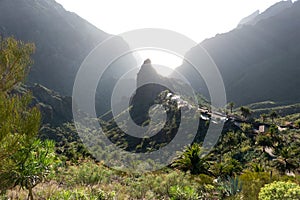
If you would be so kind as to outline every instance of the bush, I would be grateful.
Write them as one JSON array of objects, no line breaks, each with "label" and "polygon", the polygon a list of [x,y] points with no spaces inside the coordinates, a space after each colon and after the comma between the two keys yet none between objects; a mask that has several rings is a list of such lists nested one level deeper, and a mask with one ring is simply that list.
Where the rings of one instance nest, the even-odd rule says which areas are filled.
[{"label": "bush", "polygon": [[72,190],[64,190],[55,192],[49,199],[50,200],[109,200],[114,199],[115,193],[113,192],[106,192],[100,189],[101,190],[95,191],[89,191],[85,189],[74,189]]},{"label": "bush", "polygon": [[172,200],[195,200],[199,199],[199,197],[195,189],[191,187],[187,186],[183,187],[177,186],[172,186],[170,189],[170,196]]},{"label": "bush", "polygon": [[290,182],[286,182],[278,181],[279,182],[274,182],[270,184],[267,184],[260,190],[259,195],[259,200],[284,200],[282,199],[289,200],[295,200],[300,199],[300,186],[295,183]]},{"label": "bush", "polygon": [[72,186],[77,185],[87,186],[91,186],[103,183],[105,183],[111,178],[111,174],[112,172],[103,166],[97,164],[92,161],[84,161],[78,166],[70,166],[67,172],[62,172],[62,179],[67,179],[68,185]]},{"label": "bush", "polygon": [[266,172],[246,172],[240,176],[240,178],[243,183],[243,189],[241,193],[244,198],[244,199],[251,200],[256,200],[258,199],[258,195],[260,190],[263,186],[271,181],[270,178],[270,174]]}]

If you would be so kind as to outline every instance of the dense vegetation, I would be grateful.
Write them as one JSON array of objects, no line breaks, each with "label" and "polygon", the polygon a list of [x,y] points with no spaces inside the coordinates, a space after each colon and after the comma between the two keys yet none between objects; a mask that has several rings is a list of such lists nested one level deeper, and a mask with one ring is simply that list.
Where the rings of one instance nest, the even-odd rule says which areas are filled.
[{"label": "dense vegetation", "polygon": [[28,72],[28,66],[32,63],[30,56],[34,50],[33,44],[25,44],[12,38],[4,39],[0,38],[0,66],[1,76],[0,80],[1,84],[0,89],[0,154],[1,161],[0,170],[0,190],[2,191],[19,186],[29,191],[28,198],[33,199],[33,193],[32,189],[38,184],[42,182],[46,176],[50,173],[55,158],[54,149],[54,143],[50,141],[40,141],[37,137],[40,125],[40,114],[37,108],[28,106],[31,102],[31,94],[18,95],[11,93],[13,89],[19,85],[24,79]]}]

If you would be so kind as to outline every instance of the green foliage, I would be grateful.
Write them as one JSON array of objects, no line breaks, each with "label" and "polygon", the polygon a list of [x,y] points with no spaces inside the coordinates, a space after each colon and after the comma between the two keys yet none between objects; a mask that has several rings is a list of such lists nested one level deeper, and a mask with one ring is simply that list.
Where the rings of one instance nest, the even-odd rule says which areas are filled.
[{"label": "green foliage", "polygon": [[248,171],[246,172],[240,176],[240,179],[243,183],[243,189],[241,193],[244,198],[244,199],[251,200],[257,200],[258,196],[258,194],[262,186],[270,182],[270,174],[266,172],[250,172]]},{"label": "green foliage", "polygon": [[215,177],[219,177],[224,178],[229,176],[233,176],[239,174],[242,170],[243,169],[239,161],[229,158],[231,159],[228,159],[223,162],[215,162],[212,164],[210,169],[212,173]]},{"label": "green foliage", "polygon": [[272,119],[272,123],[274,123],[274,119],[278,117],[278,113],[276,111],[272,110],[269,115],[271,118]]},{"label": "green foliage", "polygon": [[59,191],[53,194],[49,199],[50,200],[109,200],[114,199],[115,194],[114,192],[108,193],[103,191],[103,190],[88,192],[84,190],[80,190],[74,189],[76,190],[67,190]]},{"label": "green foliage", "polygon": [[190,171],[192,175],[193,174],[203,174],[208,173],[209,164],[202,158],[201,159],[201,155],[203,152],[202,148],[199,144],[195,143],[186,148],[182,154],[176,159],[172,165],[172,166],[180,169],[184,171]]},{"label": "green foliage", "polygon": [[252,171],[255,172],[259,173],[260,172],[264,172],[265,170],[263,166],[261,164],[253,163],[252,166]]},{"label": "green foliage", "polygon": [[31,95],[28,94],[21,96],[14,94],[10,94],[13,89],[24,79],[28,70],[28,66],[31,62],[30,56],[33,51],[34,47],[32,44],[25,44],[12,38],[3,39],[1,38],[0,45],[0,157],[1,161],[0,170],[0,190],[2,191],[14,186],[16,184],[15,175],[12,171],[19,167],[24,165],[26,159],[18,156],[26,147],[30,147],[34,142],[39,129],[40,121],[40,114],[37,108],[28,108],[31,101]]},{"label": "green foliage", "polygon": [[33,199],[33,195],[32,190],[35,186],[43,181],[45,177],[49,174],[54,163],[55,156],[54,151],[54,143],[49,141],[41,142],[36,137],[38,133],[40,125],[40,113],[37,108],[30,108],[31,98],[30,94],[21,95],[13,94],[12,90],[22,82],[27,74],[29,69],[28,65],[32,63],[30,57],[34,50],[34,45],[21,42],[11,38],[4,39],[0,38],[0,125],[0,157],[1,161],[0,170],[0,191],[5,191],[10,188],[18,186],[29,190],[28,198]]},{"label": "green foliage", "polygon": [[291,172],[295,170],[299,167],[299,156],[296,148],[295,150],[292,145],[287,147],[284,147],[278,150],[277,151],[279,155],[276,159],[273,160],[273,165],[280,173],[284,174],[286,171]]},{"label": "green foliage", "polygon": [[33,44],[15,40],[15,39],[11,37],[6,39],[0,38],[0,91],[6,93],[10,91],[19,84],[23,81],[29,71],[29,65],[33,63],[30,57],[34,51],[35,47]]},{"label": "green foliage", "polygon": [[267,120],[268,116],[268,115],[264,113],[260,115],[261,119],[263,123]]},{"label": "green foliage", "polygon": [[240,111],[242,116],[246,119],[251,116],[251,110],[247,107],[240,107]]},{"label": "green foliage", "polygon": [[294,124],[297,128],[300,128],[300,119],[299,119],[295,121]]},{"label": "green foliage", "polygon": [[[15,179],[15,185],[19,185],[23,188],[30,189],[34,188],[37,184],[41,183],[52,171],[56,165],[56,157],[54,147],[54,141],[46,141],[42,142],[39,140],[35,140],[34,142],[25,146],[12,156],[13,160],[18,162],[12,165],[16,167],[13,167],[10,172],[11,178]],[[24,161],[23,163],[17,163],[20,161]]]},{"label": "green foliage", "polygon": [[107,178],[112,172],[105,168],[105,167],[98,165],[92,161],[85,161],[78,166],[70,166],[69,168],[69,172],[70,176],[64,178],[68,178],[69,180],[68,179],[69,184],[74,185],[84,185],[82,186],[94,185],[107,182]]},{"label": "green foliage", "polygon": [[300,199],[300,186],[295,183],[287,182],[277,181],[270,184],[266,184],[261,190],[259,193],[259,200],[295,200]]},{"label": "green foliage", "polygon": [[228,175],[227,180],[221,182],[220,184],[221,188],[224,192],[226,196],[233,196],[241,192],[242,190],[242,183],[239,178],[240,177],[232,177],[229,176]]},{"label": "green foliage", "polygon": [[195,200],[199,199],[199,195],[197,193],[194,188],[187,186],[183,187],[177,186],[172,186],[170,189],[170,196],[171,200]]},{"label": "green foliage", "polygon": [[243,123],[242,125],[241,123],[241,128],[243,132],[248,134],[253,132],[253,126],[252,125],[247,123]]},{"label": "green foliage", "polygon": [[229,108],[231,113],[233,113],[233,109],[235,105],[235,103],[233,102],[229,102],[228,105]]},{"label": "green foliage", "polygon": [[263,147],[263,150],[265,150],[265,147],[272,147],[273,145],[272,138],[270,136],[266,135],[260,135],[256,137],[256,142],[258,145]]},{"label": "green foliage", "polygon": [[[27,108],[31,100],[30,95],[20,96],[14,95],[10,97],[0,92],[0,159],[3,161],[1,166],[3,167],[5,162],[9,163],[10,157],[26,144],[31,143],[34,139],[38,131],[39,127],[40,115],[39,111],[35,108]],[[1,168],[0,171],[1,174]]]}]

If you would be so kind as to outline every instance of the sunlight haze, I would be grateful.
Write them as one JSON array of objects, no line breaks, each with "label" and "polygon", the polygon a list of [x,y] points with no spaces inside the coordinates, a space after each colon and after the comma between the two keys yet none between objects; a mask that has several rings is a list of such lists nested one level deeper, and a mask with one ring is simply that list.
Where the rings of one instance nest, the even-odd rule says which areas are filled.
[{"label": "sunlight haze", "polygon": [[[117,0],[95,1],[97,0],[55,0],[63,5],[69,11],[74,12],[100,29],[110,34],[116,35],[136,29],[147,28],[157,28],[168,29],[183,34],[198,43],[205,39],[213,37],[219,33],[224,33],[236,28],[240,20],[258,10],[263,11],[280,0],[238,0],[216,1],[190,0],[186,1],[178,0],[154,0],[150,1],[132,0],[125,1]],[[155,63],[165,65],[174,69],[182,63],[181,59],[174,59],[174,55],[166,56],[166,53],[151,51],[139,53],[138,62],[150,58]]]},{"label": "sunlight haze", "polygon": [[178,0],[154,0],[150,1],[134,0],[123,1],[119,0],[108,0],[104,1],[90,0],[55,0],[59,3],[63,5],[65,9],[76,13],[96,26],[100,29],[108,33],[116,35],[130,30],[142,28],[161,28],[176,31],[189,37],[199,43],[206,38],[212,37],[219,33],[223,33],[235,28],[240,20],[258,10],[262,12],[270,6],[281,0],[238,0],[216,1],[190,0],[186,1]]}]

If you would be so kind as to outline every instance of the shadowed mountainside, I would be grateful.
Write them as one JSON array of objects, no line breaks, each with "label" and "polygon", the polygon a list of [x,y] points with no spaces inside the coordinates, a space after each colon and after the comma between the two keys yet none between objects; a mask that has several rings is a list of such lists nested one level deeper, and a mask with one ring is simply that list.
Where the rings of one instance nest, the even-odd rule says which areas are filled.
[{"label": "shadowed mountainside", "polygon": [[[27,42],[33,42],[36,46],[36,52],[33,57],[35,62],[30,73],[28,83],[38,83],[58,92],[63,95],[71,96],[74,80],[77,72],[81,64],[84,59],[96,45],[112,36],[100,30],[74,13],[66,11],[61,5],[52,0],[0,0],[0,34],[5,37],[13,36],[17,39]],[[136,61],[132,58],[125,60],[123,58],[122,62],[134,65]],[[114,72],[122,71],[121,69],[120,62],[116,63],[119,68],[107,75],[113,77]],[[125,46],[127,45],[120,37],[119,45]],[[107,52],[113,51],[117,46],[107,50]]]},{"label": "shadowed mountainside", "polygon": [[[186,58],[195,62],[201,66],[201,58],[198,52],[201,48],[201,46],[205,48],[213,59],[220,70],[225,85],[228,101],[233,101],[240,105],[269,100],[278,102],[295,103],[300,102],[300,96],[299,89],[300,81],[299,77],[300,71],[299,65],[300,47],[300,2],[296,1],[291,7],[286,9],[274,16],[260,21],[254,25],[245,25],[240,28],[236,29],[224,34],[219,34],[215,37],[204,41],[200,44],[192,49],[186,54]],[[208,91],[202,78],[188,63],[176,69],[186,77],[196,89],[207,97]]]}]

